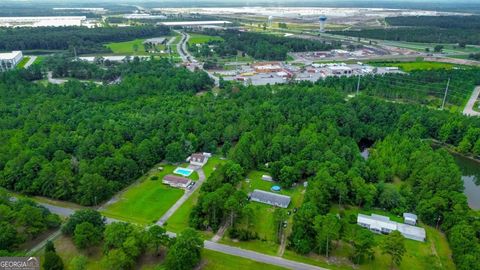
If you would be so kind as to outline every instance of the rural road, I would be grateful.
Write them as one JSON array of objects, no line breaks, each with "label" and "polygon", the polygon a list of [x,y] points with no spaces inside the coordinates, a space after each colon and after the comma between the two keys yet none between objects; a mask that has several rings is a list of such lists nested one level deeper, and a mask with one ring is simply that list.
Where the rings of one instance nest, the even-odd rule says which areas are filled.
[{"label": "rural road", "polygon": [[475,111],[473,108],[478,98],[480,91],[480,86],[477,86],[474,90],[463,111],[463,114],[469,116],[480,116],[480,112]]},{"label": "rural road", "polygon": [[182,59],[184,63],[188,64],[187,68],[192,71],[193,71],[197,68],[202,70],[206,72],[210,78],[214,80],[215,86],[219,87],[219,78],[203,68],[203,63],[198,62],[194,58],[189,52],[187,47],[187,43],[190,38],[189,34],[184,32],[176,31],[178,33],[182,35],[181,40],[177,45],[177,50]]},{"label": "rural road", "polygon": [[205,175],[202,168],[201,170],[201,168],[197,170],[198,176],[199,174],[199,179],[191,189],[187,189],[183,196],[169,209],[168,210],[157,222],[156,224],[160,226],[162,226],[183,204],[203,183],[205,180]]},{"label": "rural road", "polygon": [[[204,241],[204,248],[222,253],[245,258],[256,261],[274,265],[290,269],[301,270],[328,270],[328,269],[294,261],[289,260],[279,257],[267,255],[252,251],[217,243],[210,241]],[[63,216],[70,216],[74,211],[73,209],[42,203],[38,203],[48,209],[53,213]],[[46,239],[38,244],[28,251],[28,254],[33,254],[42,249],[47,242],[61,235],[61,231],[57,230]],[[121,222],[120,220],[110,218],[106,218],[106,223]],[[166,232],[170,237],[174,237],[177,235],[172,232]],[[197,188],[201,185],[196,184]],[[204,174],[202,178],[205,178]],[[199,177],[200,179],[200,172]]]},{"label": "rural road", "polygon": [[28,56],[29,58],[28,62],[24,65],[25,70],[26,69],[32,65],[35,61],[37,58],[37,56]]},{"label": "rural road", "polygon": [[52,72],[50,70],[47,74],[47,78],[49,83],[56,84],[62,84],[67,82],[69,80],[63,79],[57,79],[53,78]]}]

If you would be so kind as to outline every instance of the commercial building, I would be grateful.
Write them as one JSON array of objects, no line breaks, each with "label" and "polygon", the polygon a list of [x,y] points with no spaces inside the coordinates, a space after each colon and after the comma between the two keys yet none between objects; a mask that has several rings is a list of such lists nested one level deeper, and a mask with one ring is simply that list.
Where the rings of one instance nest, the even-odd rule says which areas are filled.
[{"label": "commercial building", "polygon": [[389,217],[384,216],[375,214],[371,214],[371,216],[366,215],[362,214],[358,214],[357,220],[357,224],[363,227],[368,229],[373,232],[376,233],[388,234],[395,230],[397,230],[406,238],[418,241],[424,242],[426,238],[426,233],[424,228],[413,226],[408,224],[404,224],[393,221],[391,221]]},{"label": "commercial building", "polygon": [[159,19],[164,20],[168,18],[167,16],[163,15],[153,15],[142,13],[135,13],[133,14],[127,14],[123,16],[124,18],[129,19],[150,19],[154,20],[155,19]]},{"label": "commercial building", "polygon": [[265,73],[282,72],[283,70],[281,63],[277,62],[260,62],[258,63],[252,64],[252,68],[253,68],[255,72],[260,73]]},{"label": "commercial building", "polygon": [[82,26],[85,21],[86,23],[86,16],[46,16],[44,17],[0,17],[0,27],[33,27],[56,26],[54,27],[61,26]]},{"label": "commercial building", "polygon": [[161,22],[157,24],[168,26],[176,26],[193,27],[197,27],[209,25],[222,25],[231,24],[231,22],[227,21],[177,21],[173,22]]},{"label": "commercial building", "polygon": [[106,61],[115,62],[126,62],[134,60],[135,57],[137,57],[142,61],[151,59],[150,58],[150,56],[95,56],[97,57],[91,56],[87,56],[83,57],[78,57],[79,60],[88,62],[93,63],[97,61],[102,62]]},{"label": "commercial building", "polygon": [[249,196],[251,201],[253,201],[271,205],[283,208],[287,208],[291,200],[290,196],[282,195],[278,194],[261,190],[255,189]]},{"label": "commercial building", "polygon": [[190,179],[178,176],[172,175],[167,175],[163,178],[162,183],[163,183],[171,186],[177,188],[188,188],[188,186],[193,182]]},{"label": "commercial building", "polygon": [[4,71],[12,69],[23,59],[23,55],[21,51],[13,51],[9,53],[0,53],[0,71]]}]

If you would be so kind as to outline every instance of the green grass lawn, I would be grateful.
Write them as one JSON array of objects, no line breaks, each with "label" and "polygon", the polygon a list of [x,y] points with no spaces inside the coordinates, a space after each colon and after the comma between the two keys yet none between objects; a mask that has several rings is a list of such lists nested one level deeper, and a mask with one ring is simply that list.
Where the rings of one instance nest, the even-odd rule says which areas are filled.
[{"label": "green grass lawn", "polygon": [[[176,167],[172,165],[161,165],[164,169],[163,171],[159,172],[155,170],[157,166],[149,173],[145,175],[139,183],[133,185],[120,195],[118,201],[108,206],[102,213],[107,216],[145,225],[150,224],[160,218],[184,193],[183,189],[172,188],[166,185],[162,184],[162,178],[167,174],[171,174]],[[158,176],[158,180],[151,180],[151,176],[155,175]]]},{"label": "green grass lawn", "polygon": [[[243,180],[241,188],[247,193],[249,193],[256,189],[262,190],[266,191],[271,192],[271,187],[279,184],[278,183],[261,180],[262,175],[269,175],[269,173],[260,171],[251,171],[247,176],[248,182]],[[296,185],[298,186],[287,189],[282,188],[278,193],[284,195],[290,196],[292,200],[289,206],[289,210],[295,207],[300,207],[303,200],[303,194],[305,189],[302,184]]]},{"label": "green grass lawn", "polygon": [[[275,233],[274,215],[275,207],[269,205],[256,202],[249,202],[252,204],[254,211],[254,218],[252,230],[258,234],[259,238],[258,240],[246,241],[234,241],[226,236],[222,239],[223,243],[272,255],[276,255],[279,247]],[[276,183],[261,180],[261,176],[269,173],[258,171],[251,171],[247,176],[248,181],[246,180],[241,182],[241,189],[247,193],[249,193],[256,189],[267,191],[271,191],[272,186],[276,185]],[[303,201],[304,189],[303,185],[297,185],[296,187],[289,189],[282,189],[279,194],[290,196],[292,200],[288,208],[292,213],[288,219],[288,226],[285,230],[287,234],[291,231],[291,226],[294,215],[292,209],[296,207],[300,207]],[[248,225],[242,223],[237,225],[240,227]]]},{"label": "green grass lawn", "polygon": [[22,69],[24,68],[26,63],[30,60],[30,57],[26,56],[27,57],[23,57],[23,59],[17,64],[16,68],[18,69]]},{"label": "green grass lawn", "polygon": [[[140,54],[144,53],[144,48],[143,44],[142,44],[145,39],[135,39],[135,40],[124,42],[109,43],[104,45],[112,50],[114,54],[128,54],[126,55],[133,54]],[[137,51],[134,50],[135,46],[137,46]]]},{"label": "green grass lawn", "polygon": [[408,72],[415,70],[423,70],[446,69],[452,69],[455,67],[464,67],[461,65],[457,65],[449,63],[436,62],[420,61],[417,61],[413,62],[371,62],[369,63],[375,66],[393,66],[398,67],[403,70],[403,71]]},{"label": "green grass lawn", "polygon": [[222,38],[218,36],[212,36],[200,34],[188,34],[190,35],[190,39],[188,41],[189,44],[201,44],[206,43],[210,41],[223,41],[223,38]]},{"label": "green grass lawn", "polygon": [[244,258],[235,256],[229,255],[222,253],[209,250],[202,250],[202,270],[235,270],[239,269],[246,270],[257,270],[261,268],[263,270],[273,270],[286,269],[284,268],[268,264],[258,262]]}]

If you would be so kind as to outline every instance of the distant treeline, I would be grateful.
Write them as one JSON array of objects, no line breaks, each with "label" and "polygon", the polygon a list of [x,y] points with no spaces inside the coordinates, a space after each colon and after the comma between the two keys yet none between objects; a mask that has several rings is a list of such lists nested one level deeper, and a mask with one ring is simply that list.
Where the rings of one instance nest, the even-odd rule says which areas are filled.
[{"label": "distant treeline", "polygon": [[365,38],[380,39],[400,41],[432,43],[455,43],[476,45],[480,44],[480,33],[478,30],[480,27],[480,16],[421,16],[413,17],[398,17],[386,18],[386,23],[400,28],[377,29],[341,31],[333,31],[330,33]]},{"label": "distant treeline", "polygon": [[110,50],[102,45],[103,43],[110,42],[119,42],[126,41],[138,38],[166,35],[170,33],[169,27],[137,26],[135,27],[111,28],[106,27],[98,28],[74,27],[49,27],[27,28],[17,28],[13,29],[7,28],[0,28],[0,51],[21,50],[73,50],[74,47],[77,53],[84,53],[107,52]]},{"label": "distant treeline", "polygon": [[394,26],[407,26],[416,27],[420,26],[425,27],[434,27],[446,29],[480,29],[480,16],[406,16],[404,17],[388,17],[385,19],[388,24]]},{"label": "distant treeline", "polygon": [[206,34],[220,36],[226,41],[222,42],[211,42],[216,44],[215,52],[221,57],[237,55],[238,50],[256,59],[271,60],[287,60],[287,52],[317,51],[334,49],[340,47],[341,43],[334,43],[332,44],[324,42],[297,38],[290,38],[264,34],[234,31],[217,32],[215,31],[207,31]]}]

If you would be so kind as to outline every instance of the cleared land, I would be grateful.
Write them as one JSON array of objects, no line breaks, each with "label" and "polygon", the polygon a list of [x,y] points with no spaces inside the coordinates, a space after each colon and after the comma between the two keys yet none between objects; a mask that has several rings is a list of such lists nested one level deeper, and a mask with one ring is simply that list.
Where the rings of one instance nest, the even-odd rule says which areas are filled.
[{"label": "cleared land", "polygon": [[[104,215],[144,225],[150,224],[156,222],[184,193],[183,189],[172,188],[166,185],[162,184],[162,178],[167,174],[171,174],[177,166],[169,165],[158,165],[165,167],[162,172],[156,171],[156,167],[151,172],[144,176],[140,182],[130,187],[119,196],[118,201],[108,206],[100,212]],[[196,173],[189,177],[199,179]],[[159,180],[152,180],[152,176],[157,176]]]},{"label": "cleared land", "polygon": [[190,34],[190,38],[188,41],[188,43],[193,44],[201,44],[206,43],[210,41],[223,41],[223,38],[222,38],[218,36],[212,36],[200,34]]},{"label": "cleared land", "polygon": [[[109,43],[104,45],[109,48],[113,51],[113,54],[130,55],[138,55],[151,54],[147,52],[146,53],[143,43],[146,39],[137,39],[130,41],[123,42]],[[166,50],[166,49],[165,45],[156,45],[157,50]],[[172,47],[172,51],[174,51],[173,49]],[[166,38],[169,39],[169,37]],[[156,55],[158,54],[153,54]]]}]

